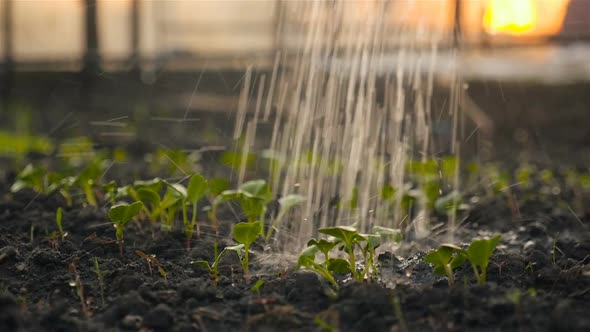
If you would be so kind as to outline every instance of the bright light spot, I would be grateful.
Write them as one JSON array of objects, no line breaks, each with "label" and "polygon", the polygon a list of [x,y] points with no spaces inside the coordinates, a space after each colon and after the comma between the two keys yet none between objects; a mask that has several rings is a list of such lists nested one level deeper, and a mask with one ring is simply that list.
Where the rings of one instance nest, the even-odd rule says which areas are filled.
[{"label": "bright light spot", "polygon": [[489,33],[495,34],[500,33],[515,34],[513,35],[522,34],[530,31],[535,27],[537,20],[537,10],[533,0],[490,0],[484,15],[483,24],[484,29]]}]

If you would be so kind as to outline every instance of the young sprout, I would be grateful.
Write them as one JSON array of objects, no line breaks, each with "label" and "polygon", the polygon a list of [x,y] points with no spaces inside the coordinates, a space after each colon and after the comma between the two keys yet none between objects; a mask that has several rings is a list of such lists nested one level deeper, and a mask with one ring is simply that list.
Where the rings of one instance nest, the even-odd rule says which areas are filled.
[{"label": "young sprout", "polygon": [[45,178],[47,174],[47,170],[42,167],[36,167],[32,164],[28,164],[17,176],[16,180],[12,186],[11,185],[10,191],[14,193],[26,188],[29,188],[41,193],[45,193]]},{"label": "young sprout", "polygon": [[[213,264],[209,264],[209,262],[205,261],[192,261],[191,264],[203,267],[207,269],[211,277],[211,279],[215,287],[218,285],[219,277],[219,265],[222,258],[227,252],[229,248],[225,248],[220,252],[218,252],[218,244],[216,239],[214,245],[214,260]],[[242,250],[240,249],[244,246],[242,244],[238,249]]]},{"label": "young sprout", "polygon": [[499,234],[491,238],[478,239],[471,242],[471,243],[465,252],[468,259],[472,266],[477,281],[480,285],[486,282],[487,269],[490,258],[501,238],[501,234]]},{"label": "young sprout", "polygon": [[123,257],[123,234],[124,226],[133,218],[138,215],[144,205],[140,202],[135,202],[130,204],[122,204],[116,205],[110,208],[108,215],[110,220],[114,223],[116,230],[116,236],[119,248],[119,252],[121,257]]},{"label": "young sprout", "polygon": [[186,190],[183,185],[177,184],[168,184],[166,192],[161,202],[160,209],[161,216],[163,220],[162,228],[168,232],[172,231],[177,213],[179,208],[182,201],[183,194],[186,195]]},{"label": "young sprout", "polygon": [[91,316],[88,306],[85,299],[84,291],[84,287],[79,273],[77,267],[78,262],[78,258],[74,258],[69,266],[68,271],[71,275],[73,275],[75,279],[68,284],[72,287],[75,287],[76,291],[81,303],[82,311],[86,317],[86,318],[90,318]]},{"label": "young sprout", "polygon": [[260,289],[264,284],[265,283],[263,279],[260,279],[251,287],[251,291],[256,292],[260,297]]},{"label": "young sprout", "polygon": [[448,283],[450,287],[453,287],[455,283],[453,270],[461,266],[465,261],[466,257],[461,248],[451,244],[443,244],[437,249],[431,252],[424,257],[424,261],[425,261],[434,265],[434,273],[438,275],[446,275],[448,279]]},{"label": "young sprout", "polygon": [[112,205],[114,205],[116,201],[119,187],[116,182],[114,180],[107,183],[102,186],[102,189],[104,193],[105,199],[109,201]]},{"label": "young sprout", "polygon": [[[190,250],[190,242],[193,236],[195,226],[197,226],[197,237],[200,238],[200,230],[196,222],[197,214],[197,204],[207,193],[208,185],[207,181],[201,174],[194,174],[191,178],[187,187],[185,200],[184,200],[182,205],[183,217],[186,239],[186,244],[187,254]],[[187,215],[187,206],[189,203],[192,207],[191,221],[189,221]]]},{"label": "young sprout", "polygon": [[58,228],[59,234],[62,240],[67,236],[67,233],[64,232],[62,224],[62,218],[63,212],[62,207],[58,207],[57,211],[56,212],[56,223]]},{"label": "young sprout", "polygon": [[357,230],[353,227],[345,226],[338,226],[334,227],[330,227],[321,229],[318,231],[323,234],[331,236],[337,239],[343,246],[345,251],[348,255],[348,262],[350,269],[352,275],[355,280],[362,280],[363,276],[356,270],[356,262],[354,250],[356,245],[357,245],[358,241],[366,240],[363,236],[359,234]]},{"label": "young sprout", "polygon": [[299,256],[297,265],[297,269],[305,268],[314,272],[318,274],[329,282],[334,288],[334,289],[338,290],[339,286],[333,276],[331,271],[328,267],[329,263],[321,264],[315,262],[316,255],[320,250],[317,245],[313,244],[304,249]]},{"label": "young sprout", "polygon": [[104,277],[100,269],[99,263],[97,257],[93,257],[93,259],[94,271],[97,277],[99,284],[100,293],[101,297],[101,303],[104,307],[105,303],[104,296]]},{"label": "young sprout", "polygon": [[220,195],[215,198],[210,214],[210,217],[216,227],[217,223],[216,213],[219,205],[224,202],[233,201],[237,201],[246,215],[248,222],[262,221],[263,223],[267,205],[272,199],[272,194],[265,180],[253,180],[245,183],[236,190],[229,190],[223,191]]},{"label": "young sprout", "polygon": [[135,253],[145,261],[147,265],[149,270],[150,276],[153,276],[153,267],[156,267],[161,276],[164,278],[166,284],[167,282],[167,273],[163,268],[161,264],[155,255],[149,255],[140,250],[136,250]]},{"label": "young sprout", "polygon": [[260,221],[254,221],[256,222],[243,223],[239,223],[234,226],[233,231],[233,236],[236,241],[244,246],[245,254],[243,258],[241,258],[242,265],[245,275],[245,277],[248,281],[249,277],[248,271],[249,269],[249,250],[251,245],[260,235],[262,231],[262,225]]},{"label": "young sprout", "polygon": [[99,179],[102,174],[103,166],[102,160],[99,160],[92,162],[84,168],[76,178],[75,183],[77,185],[81,188],[86,198],[87,203],[93,207],[97,207],[98,205],[95,193],[94,192],[94,188],[98,183]]},{"label": "young sprout", "polygon": [[279,225],[281,221],[290,210],[295,207],[299,205],[305,201],[305,199],[302,195],[294,194],[279,198],[279,202],[280,208],[278,213],[276,217],[272,222],[271,226],[268,229],[265,239],[268,242],[272,235],[273,230],[277,230]]},{"label": "young sprout", "polygon": [[431,252],[425,256],[424,260],[435,265],[434,274],[446,275],[449,281],[449,286],[454,286],[453,270],[462,265],[467,259],[471,265],[478,284],[484,284],[486,280],[487,270],[490,258],[501,238],[499,234],[491,238],[473,240],[466,250],[451,244],[443,244],[438,249]]}]

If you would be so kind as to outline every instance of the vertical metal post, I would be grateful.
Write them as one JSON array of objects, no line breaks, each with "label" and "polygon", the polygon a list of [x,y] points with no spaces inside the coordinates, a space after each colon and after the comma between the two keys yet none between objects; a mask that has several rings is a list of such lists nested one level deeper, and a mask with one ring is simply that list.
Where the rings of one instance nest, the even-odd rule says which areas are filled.
[{"label": "vertical metal post", "polygon": [[85,52],[83,62],[83,67],[82,71],[85,75],[84,79],[90,79],[91,75],[95,75],[100,69],[100,60],[99,45],[98,30],[97,15],[98,17],[97,8],[97,0],[83,0],[84,5],[85,23]]},{"label": "vertical metal post", "polygon": [[462,0],[455,0],[455,4],[454,19],[452,43],[454,48],[458,48],[460,45],[462,41]]},{"label": "vertical metal post", "polygon": [[140,61],[140,30],[141,26],[140,13],[140,0],[131,0],[130,17],[130,25],[131,23],[130,31],[131,35],[130,56],[131,71],[138,74],[141,66]]},{"label": "vertical metal post", "polygon": [[13,0],[4,0],[4,10],[2,14],[3,30],[2,40],[4,52],[3,57],[3,63],[1,73],[3,77],[2,82],[2,88],[0,88],[1,97],[5,106],[9,99],[13,81],[14,62],[13,55]]}]

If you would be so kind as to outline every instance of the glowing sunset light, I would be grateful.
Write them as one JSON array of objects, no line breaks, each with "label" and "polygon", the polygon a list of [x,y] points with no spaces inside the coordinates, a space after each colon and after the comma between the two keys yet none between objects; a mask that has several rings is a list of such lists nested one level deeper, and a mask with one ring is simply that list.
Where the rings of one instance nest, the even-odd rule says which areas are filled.
[{"label": "glowing sunset light", "polygon": [[496,33],[521,34],[530,31],[535,27],[537,20],[537,10],[533,0],[491,0],[488,4],[484,17],[483,24],[486,31],[493,34]]}]

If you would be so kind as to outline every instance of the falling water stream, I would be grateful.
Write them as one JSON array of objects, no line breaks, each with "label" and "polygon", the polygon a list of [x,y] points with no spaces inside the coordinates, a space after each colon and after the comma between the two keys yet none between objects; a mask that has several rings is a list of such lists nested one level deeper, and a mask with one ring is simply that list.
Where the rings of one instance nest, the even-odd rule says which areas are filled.
[{"label": "falling water stream", "polygon": [[[275,166],[269,177],[273,192],[283,194],[299,193],[306,199],[298,214],[293,216],[277,235],[286,248],[298,250],[322,227],[337,225],[355,225],[360,231],[367,232],[375,225],[398,229],[408,214],[397,204],[392,206],[379,198],[384,187],[405,188],[406,162],[414,157],[425,159],[431,154],[433,115],[431,100],[436,84],[434,72],[442,34],[391,26],[391,10],[387,10],[388,2],[376,2],[374,10],[366,12],[351,23],[343,20],[351,11],[346,2],[292,2],[291,19],[300,22],[300,38],[293,42],[296,46],[277,54],[271,77],[262,76],[258,80],[258,96],[248,96],[253,84],[250,68],[246,74],[233,138],[243,138],[242,154],[251,153],[258,124],[264,122],[272,125],[272,137],[267,146],[267,157],[272,158]],[[447,76],[446,90],[450,100],[445,109],[453,120],[453,133],[448,145],[457,153],[456,145],[460,78],[455,75]],[[428,235],[428,215],[420,212],[416,220],[410,221],[417,236]],[[246,111],[249,97],[255,113],[249,116]],[[395,202],[401,202],[402,190],[395,190]],[[244,164],[239,175],[239,182],[244,180]],[[337,197],[341,208],[332,209]],[[384,64],[390,66],[391,70],[383,71]]]}]

